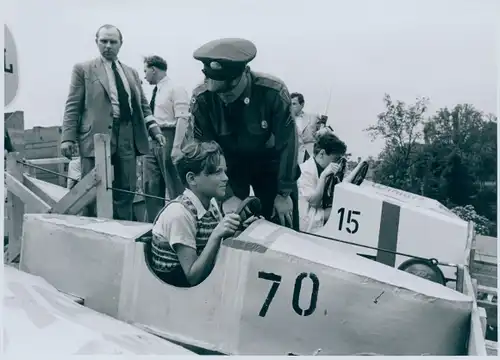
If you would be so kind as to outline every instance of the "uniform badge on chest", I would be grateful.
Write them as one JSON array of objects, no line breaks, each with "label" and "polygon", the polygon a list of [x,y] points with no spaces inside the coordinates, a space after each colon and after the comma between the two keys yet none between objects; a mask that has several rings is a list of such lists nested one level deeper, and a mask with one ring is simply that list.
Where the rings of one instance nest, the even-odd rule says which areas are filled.
[{"label": "uniform badge on chest", "polygon": [[261,122],[261,127],[262,129],[266,129],[268,128],[268,124],[267,121],[263,120]]}]

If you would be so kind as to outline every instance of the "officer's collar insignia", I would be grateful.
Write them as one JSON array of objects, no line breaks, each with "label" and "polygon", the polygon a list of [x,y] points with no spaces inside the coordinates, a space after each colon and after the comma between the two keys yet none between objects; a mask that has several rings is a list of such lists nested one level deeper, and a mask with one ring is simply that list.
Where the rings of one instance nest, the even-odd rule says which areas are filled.
[{"label": "officer's collar insignia", "polygon": [[222,68],[221,64],[215,61],[212,61],[210,64],[211,69],[216,70],[221,70]]},{"label": "officer's collar insignia", "polygon": [[191,103],[194,104],[196,103],[196,98],[193,96],[191,100]]},{"label": "officer's collar insignia", "polygon": [[244,100],[244,104],[247,105],[250,103],[250,99],[247,97],[245,97]]}]

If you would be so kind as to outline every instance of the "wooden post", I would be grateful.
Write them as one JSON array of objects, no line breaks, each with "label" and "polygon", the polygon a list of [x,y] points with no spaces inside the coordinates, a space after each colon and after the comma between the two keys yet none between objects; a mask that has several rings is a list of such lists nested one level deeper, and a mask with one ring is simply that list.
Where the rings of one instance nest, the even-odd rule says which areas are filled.
[{"label": "wooden post", "polygon": [[475,255],[476,239],[476,235],[474,227],[474,223],[470,220],[468,223],[468,236],[466,245],[466,249],[464,265],[466,265],[471,269],[474,262]]},{"label": "wooden post", "polygon": [[[25,210],[25,205],[19,198],[12,193],[8,192],[7,201],[7,222],[6,224],[9,244],[8,245],[7,257],[5,258],[6,263],[11,263],[20,253],[21,249],[21,245],[23,222],[23,218]],[[23,183],[23,165],[16,162],[21,159],[21,154],[18,152],[7,154],[7,172],[10,174],[20,182]]]},{"label": "wooden post", "polygon": [[462,265],[458,265],[457,267],[456,278],[457,276],[456,285],[456,290],[459,292],[463,293],[464,289],[464,266]]},{"label": "wooden post", "polygon": [[113,170],[111,163],[110,136],[105,134],[94,134],[95,164],[96,175],[99,181],[97,184],[96,204],[98,217],[113,219],[113,211],[112,190],[108,189],[112,187],[113,175]]},{"label": "wooden post", "polygon": [[[67,181],[67,179],[63,177],[59,177],[57,180],[59,186],[66,187]],[[64,163],[58,163],[57,166],[57,171],[58,173],[63,174],[65,173],[64,169],[65,165]],[[61,155],[61,143],[59,142],[58,141],[56,146],[57,150],[57,154],[56,157],[60,157]],[[61,133],[61,128],[59,128],[59,133]]]}]

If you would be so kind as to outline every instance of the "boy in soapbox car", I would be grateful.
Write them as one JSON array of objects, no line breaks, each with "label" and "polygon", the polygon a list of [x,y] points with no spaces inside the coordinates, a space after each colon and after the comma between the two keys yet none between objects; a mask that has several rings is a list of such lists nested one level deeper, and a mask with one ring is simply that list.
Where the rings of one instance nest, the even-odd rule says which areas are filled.
[{"label": "boy in soapbox car", "polygon": [[168,202],[159,213],[153,223],[150,260],[152,269],[159,278],[171,285],[179,287],[189,287],[201,283],[212,271],[217,253],[224,238],[230,237],[247,227],[258,218],[260,204],[256,198],[249,198],[242,202],[236,212],[227,214],[223,216],[216,199],[224,197],[228,179],[226,173],[226,163],[221,149],[217,143],[192,141],[182,149],[182,154],[176,161],[177,170],[186,190],[174,200]]}]

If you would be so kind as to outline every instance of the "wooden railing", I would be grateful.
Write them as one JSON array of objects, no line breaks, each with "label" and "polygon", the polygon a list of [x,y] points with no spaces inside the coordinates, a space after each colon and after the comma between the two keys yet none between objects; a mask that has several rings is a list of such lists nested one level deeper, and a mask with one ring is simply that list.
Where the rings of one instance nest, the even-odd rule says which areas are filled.
[{"label": "wooden railing", "polygon": [[[478,297],[483,293],[487,292],[493,296],[497,296],[497,288],[483,286],[478,284],[478,279],[473,278],[477,276],[473,271],[477,266],[478,251],[477,246],[477,236],[474,230],[474,223],[469,221],[468,228],[468,239],[463,262],[465,265],[458,266],[457,271],[457,290],[473,298],[473,307],[471,316],[470,333],[468,348],[469,355],[481,356],[492,355],[496,355],[497,351],[496,342],[486,341],[487,325],[494,325],[496,328],[497,318],[497,305],[491,301],[485,301]],[[496,275],[493,282],[496,284]]]},{"label": "wooden railing", "polygon": [[26,167],[25,163],[34,165],[55,164],[70,161],[64,158],[28,160],[22,159],[19,153],[9,153],[7,157],[7,170],[5,174],[5,182],[7,194],[6,212],[7,218],[5,223],[9,244],[4,259],[8,264],[13,261],[20,255],[24,213],[51,213],[75,215],[91,202],[96,200],[97,206],[97,216],[103,218],[113,218],[111,185],[113,174],[110,157],[110,136],[105,134],[96,134],[94,138],[95,156],[95,168],[81,179],[71,190],[47,183],[43,184],[25,173]]}]

